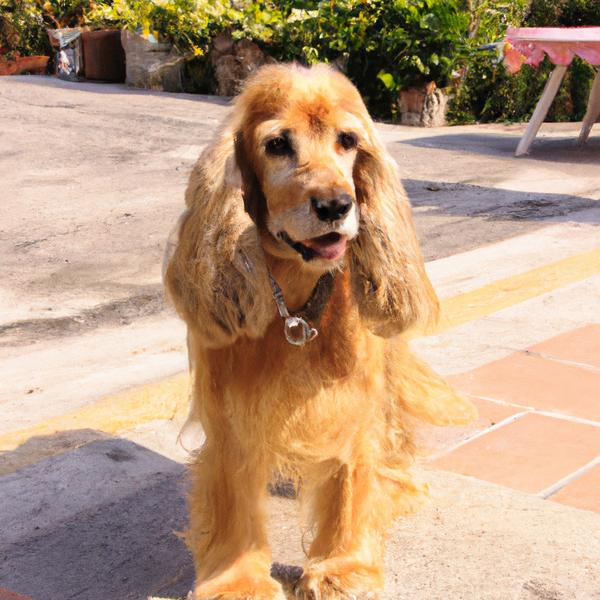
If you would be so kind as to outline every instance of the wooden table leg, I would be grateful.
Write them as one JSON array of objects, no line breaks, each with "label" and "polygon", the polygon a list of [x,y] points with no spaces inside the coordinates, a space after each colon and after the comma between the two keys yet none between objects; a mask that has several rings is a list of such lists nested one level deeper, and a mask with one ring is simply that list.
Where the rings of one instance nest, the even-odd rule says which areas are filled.
[{"label": "wooden table leg", "polygon": [[566,72],[567,66],[557,65],[547,82],[542,95],[537,105],[525,132],[518,145],[515,155],[520,156],[528,153],[530,147],[540,127],[544,120]]},{"label": "wooden table leg", "polygon": [[592,86],[585,116],[583,120],[582,127],[579,137],[578,142],[581,146],[586,142],[593,126],[600,116],[600,69],[597,73]]}]

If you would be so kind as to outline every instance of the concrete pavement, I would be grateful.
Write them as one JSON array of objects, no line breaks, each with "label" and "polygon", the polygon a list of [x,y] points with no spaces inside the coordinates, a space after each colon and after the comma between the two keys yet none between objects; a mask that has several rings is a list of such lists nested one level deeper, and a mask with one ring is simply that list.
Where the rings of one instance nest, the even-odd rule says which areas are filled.
[{"label": "concrete pavement", "polygon": [[[178,427],[185,417],[187,388],[183,327],[161,301],[159,277],[160,257],[166,234],[181,207],[187,171],[228,107],[223,99],[138,92],[118,86],[63,83],[48,78],[0,78],[0,164],[3,214],[0,247],[6,260],[0,264],[0,412],[0,585],[37,599],[177,597],[190,588],[192,574],[189,556],[174,531],[185,526],[183,451],[175,443]],[[388,582],[384,598],[438,599],[600,598],[600,498],[597,494],[600,447],[600,363],[598,302],[600,298],[600,138],[593,136],[585,150],[574,147],[577,125],[545,125],[529,159],[512,157],[522,126],[477,126],[427,130],[381,125],[382,135],[401,167],[433,281],[443,301],[444,316],[436,333],[412,341],[419,353],[476,400],[482,416],[471,427],[421,431],[422,445],[430,450],[418,466],[432,485],[432,502],[418,516],[397,523],[388,547]],[[272,499],[274,559],[283,564],[302,564],[294,500]]]}]

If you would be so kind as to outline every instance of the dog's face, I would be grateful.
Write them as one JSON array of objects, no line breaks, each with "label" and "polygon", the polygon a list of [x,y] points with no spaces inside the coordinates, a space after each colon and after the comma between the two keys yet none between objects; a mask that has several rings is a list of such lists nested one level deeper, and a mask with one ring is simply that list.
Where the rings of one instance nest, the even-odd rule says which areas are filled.
[{"label": "dog's face", "polygon": [[[275,105],[267,98],[262,98],[246,110],[263,106],[241,130],[245,147],[238,151],[238,162],[249,159],[241,153],[251,154],[252,176],[260,192],[254,191],[255,210],[260,213],[260,222],[273,239],[266,249],[280,256],[301,258],[309,267],[321,270],[331,269],[343,260],[349,241],[358,235],[359,227],[359,210],[354,180],[355,166],[360,149],[365,143],[366,134],[362,121],[354,114],[364,108],[355,90],[345,79],[338,79],[328,74],[328,80],[308,76],[292,80],[285,94],[276,94],[281,100]],[[246,180],[245,195],[253,195]],[[248,165],[241,173],[248,179]],[[279,92],[283,86],[279,80]]]},{"label": "dog's face", "polygon": [[343,259],[348,241],[357,235],[359,218],[353,179],[353,171],[360,134],[357,125],[340,110],[322,103],[290,108],[279,118],[266,121],[257,128],[257,144],[260,149],[261,183],[267,206],[266,226],[272,235],[297,251],[308,262],[328,264]]}]

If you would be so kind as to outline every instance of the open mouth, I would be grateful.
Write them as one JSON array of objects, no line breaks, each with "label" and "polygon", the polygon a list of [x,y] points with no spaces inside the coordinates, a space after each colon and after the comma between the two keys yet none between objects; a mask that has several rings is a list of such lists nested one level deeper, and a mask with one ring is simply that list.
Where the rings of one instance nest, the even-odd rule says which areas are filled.
[{"label": "open mouth", "polygon": [[342,257],[345,252],[347,243],[347,237],[336,232],[334,232],[301,242],[306,246],[315,252],[318,257],[328,260],[336,260]]},{"label": "open mouth", "polygon": [[308,261],[317,258],[333,261],[340,259],[344,255],[347,245],[347,236],[341,234],[337,232],[333,232],[320,236],[297,242],[293,241],[286,232],[280,232],[278,236],[295,250],[300,253],[305,261]]}]

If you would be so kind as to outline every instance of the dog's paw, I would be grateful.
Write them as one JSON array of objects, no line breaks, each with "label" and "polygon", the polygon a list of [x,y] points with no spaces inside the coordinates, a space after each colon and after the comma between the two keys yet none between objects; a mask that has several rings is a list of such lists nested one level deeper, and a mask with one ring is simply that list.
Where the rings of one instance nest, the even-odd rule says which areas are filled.
[{"label": "dog's paw", "polygon": [[294,590],[295,597],[299,600],[376,600],[380,597],[378,589],[373,589],[368,578],[363,578],[354,576],[341,576],[333,573],[327,574],[315,574],[308,571],[299,580],[296,584]]},{"label": "dog's paw", "polygon": [[261,586],[253,586],[249,589],[245,589],[243,585],[238,586],[232,585],[223,586],[222,589],[210,589],[205,585],[198,585],[195,590],[188,592],[187,600],[286,600],[286,597],[280,585],[273,581],[273,584],[270,581]]},{"label": "dog's paw", "polygon": [[197,596],[194,592],[190,591],[187,596],[187,600],[286,600],[286,595],[282,592],[278,592],[275,596],[269,595],[268,596],[262,595],[257,595],[253,593],[245,593],[241,592],[242,596],[237,593],[227,593],[209,597],[203,596]]},{"label": "dog's paw", "polygon": [[230,594],[231,593],[220,594],[216,596],[212,596],[209,598],[205,596],[197,596],[192,590],[187,594],[186,600],[286,600],[286,596],[281,592],[273,596],[256,595],[251,593],[249,594],[238,595],[238,593]]}]

